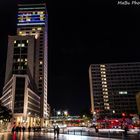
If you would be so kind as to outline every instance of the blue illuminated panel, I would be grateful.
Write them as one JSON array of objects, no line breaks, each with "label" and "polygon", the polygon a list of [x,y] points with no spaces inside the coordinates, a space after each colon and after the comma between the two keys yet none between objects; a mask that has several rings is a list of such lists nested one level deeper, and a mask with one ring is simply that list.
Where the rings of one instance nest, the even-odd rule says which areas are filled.
[{"label": "blue illuminated panel", "polygon": [[25,25],[25,26],[28,25],[45,25],[45,23],[19,23],[17,24],[18,26]]},{"label": "blue illuminated panel", "polygon": [[18,24],[16,25],[44,25],[45,23],[46,18],[45,20],[45,14],[43,13],[39,13],[38,15],[38,12],[45,12],[43,11],[37,11],[36,14],[33,14],[34,11],[30,12],[32,11],[26,11],[26,14],[25,12],[23,13],[19,13],[18,16]]}]

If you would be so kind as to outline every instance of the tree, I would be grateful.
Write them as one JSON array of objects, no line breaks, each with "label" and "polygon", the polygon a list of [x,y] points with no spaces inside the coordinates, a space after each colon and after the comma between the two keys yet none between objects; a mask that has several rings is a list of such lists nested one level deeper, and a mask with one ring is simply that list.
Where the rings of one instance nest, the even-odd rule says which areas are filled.
[{"label": "tree", "polygon": [[1,119],[4,123],[5,122],[9,121],[10,123],[10,119],[12,118],[12,111],[6,107],[1,105],[0,106],[0,121]]}]

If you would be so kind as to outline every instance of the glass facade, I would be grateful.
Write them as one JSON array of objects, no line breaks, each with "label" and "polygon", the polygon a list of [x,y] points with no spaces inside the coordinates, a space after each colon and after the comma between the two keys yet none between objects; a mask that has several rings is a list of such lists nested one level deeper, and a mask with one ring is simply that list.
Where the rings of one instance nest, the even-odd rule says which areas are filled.
[{"label": "glass facade", "polygon": [[37,86],[38,92],[41,97],[41,116],[47,118],[47,79],[48,69],[47,65],[48,57],[48,47],[47,42],[48,26],[48,16],[46,8],[46,4],[19,4],[18,7],[18,17],[17,30],[17,34],[20,36],[26,36],[30,35],[35,37],[35,41],[36,45],[35,54],[36,55],[35,60],[35,82]]},{"label": "glass facade", "polygon": [[14,47],[13,62],[13,74],[27,74],[27,56],[28,44],[28,40],[15,40],[14,43]]},{"label": "glass facade", "polygon": [[5,85],[3,89],[2,102],[3,105],[6,106],[12,110],[14,120],[17,120],[17,122],[25,122],[28,124],[30,124],[31,119],[27,119],[32,117],[36,118],[40,117],[42,118],[45,116],[48,120],[47,107],[47,62],[48,58],[47,41],[47,19],[46,4],[22,4],[18,6],[18,15],[17,32],[17,36],[8,36],[8,46],[7,57],[6,68]]},{"label": "glass facade", "polygon": [[16,25],[20,26],[33,25],[45,25],[45,20],[46,20],[45,16],[46,14],[45,7],[42,5],[37,5],[39,6],[33,5],[32,6],[34,7],[30,7],[31,5],[30,6],[26,5],[25,6],[23,5],[19,5],[18,18],[18,24]]},{"label": "glass facade", "polygon": [[25,78],[23,77],[17,77],[16,80],[15,97],[14,108],[14,113],[23,113],[24,103],[24,97],[25,83]]}]

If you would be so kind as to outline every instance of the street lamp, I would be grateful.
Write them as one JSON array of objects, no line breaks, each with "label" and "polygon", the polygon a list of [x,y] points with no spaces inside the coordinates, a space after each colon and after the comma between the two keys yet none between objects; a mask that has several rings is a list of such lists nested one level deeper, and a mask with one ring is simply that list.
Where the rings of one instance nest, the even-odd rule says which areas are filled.
[{"label": "street lamp", "polygon": [[67,116],[68,115],[68,111],[64,111],[64,116]]},{"label": "street lamp", "polygon": [[57,115],[61,115],[61,111],[57,111]]}]

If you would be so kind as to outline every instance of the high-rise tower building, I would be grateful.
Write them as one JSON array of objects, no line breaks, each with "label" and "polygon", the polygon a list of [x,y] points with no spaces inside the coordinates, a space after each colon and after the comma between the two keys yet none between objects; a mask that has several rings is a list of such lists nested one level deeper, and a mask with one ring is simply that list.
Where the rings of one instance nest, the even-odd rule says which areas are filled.
[{"label": "high-rise tower building", "polygon": [[[48,119],[48,111],[47,107],[49,106],[47,102],[47,76],[48,70],[47,66],[48,58],[47,32],[48,28],[48,16],[46,8],[46,4],[18,4],[17,25],[17,36],[9,36],[8,41],[7,63],[6,64],[5,85],[3,89],[3,94],[1,98],[2,104],[6,106],[11,109],[14,115],[17,120],[16,114],[17,116],[18,110],[15,111],[16,106],[20,106],[22,108],[20,111],[21,114],[18,114],[18,117],[22,116],[22,120],[30,114],[30,116],[35,117],[40,116],[45,123],[44,119]],[[17,94],[20,93],[18,89],[21,91],[22,88],[22,94]],[[22,80],[18,80],[21,78]],[[21,85],[20,81],[22,81]]]},{"label": "high-rise tower building", "polygon": [[122,63],[102,64],[91,64],[89,70],[90,87],[91,103],[91,109],[93,114],[96,113],[94,114],[98,113],[101,116],[110,116],[115,115],[121,116],[121,114],[125,112],[127,114],[133,114],[137,113],[136,96],[136,95],[140,90],[140,62],[136,62],[134,63]]},{"label": "high-rise tower building", "polygon": [[18,17],[17,30],[17,34],[20,36],[24,36],[28,35],[36,37],[35,38],[36,47],[35,50],[35,65],[34,67],[35,71],[35,75],[34,79],[37,86],[38,92],[40,94],[41,98],[41,117],[46,118],[48,117],[47,110],[47,76],[48,68],[47,70],[48,54],[47,38],[48,22],[48,16],[45,4],[19,4],[18,7]]}]

